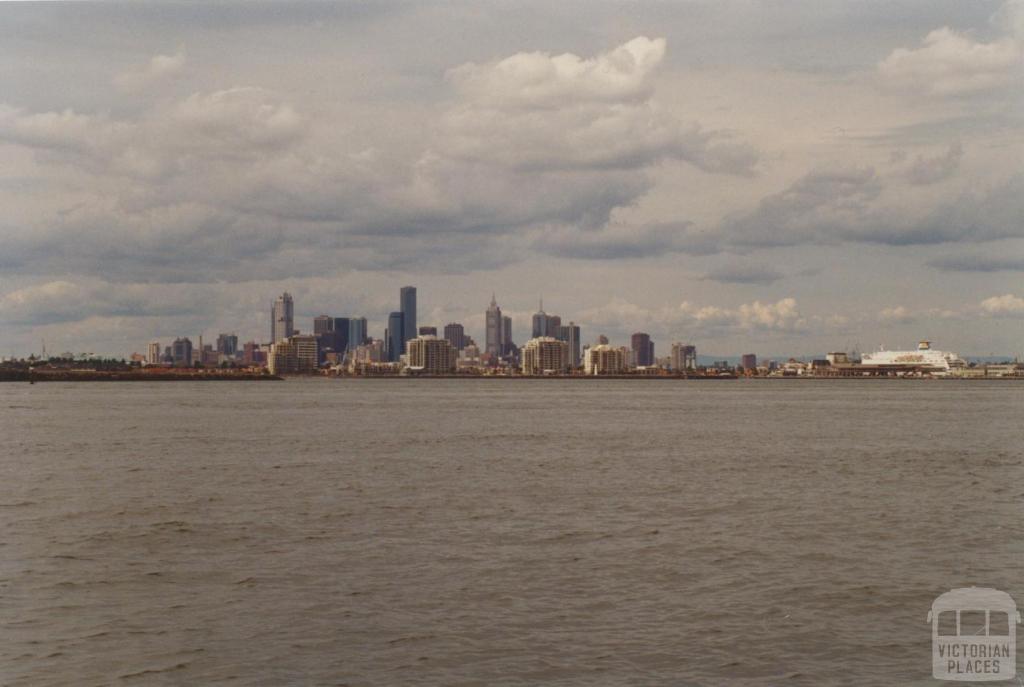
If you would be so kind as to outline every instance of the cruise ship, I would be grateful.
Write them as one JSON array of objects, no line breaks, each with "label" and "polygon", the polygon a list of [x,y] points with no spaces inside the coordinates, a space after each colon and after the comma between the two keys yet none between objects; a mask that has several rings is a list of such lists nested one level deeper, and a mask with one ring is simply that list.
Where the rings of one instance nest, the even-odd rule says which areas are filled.
[{"label": "cruise ship", "polygon": [[868,365],[882,367],[889,366],[893,367],[914,366],[926,368],[934,374],[947,374],[953,369],[965,367],[967,363],[955,353],[931,349],[931,341],[920,341],[916,351],[891,351],[881,350],[871,353],[863,353],[862,358],[862,365]]}]

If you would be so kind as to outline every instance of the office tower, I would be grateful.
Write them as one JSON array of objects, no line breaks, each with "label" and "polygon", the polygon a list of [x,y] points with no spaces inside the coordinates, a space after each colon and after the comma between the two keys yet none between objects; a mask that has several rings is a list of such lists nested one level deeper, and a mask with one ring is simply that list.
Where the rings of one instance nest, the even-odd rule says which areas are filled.
[{"label": "office tower", "polygon": [[317,368],[319,361],[318,345],[315,335],[294,335],[289,338],[289,342],[295,347],[295,352],[298,365],[298,372],[312,372]]},{"label": "office tower", "polygon": [[461,350],[465,348],[465,333],[463,325],[459,323],[449,323],[444,328],[444,338],[449,341],[456,350]]},{"label": "office tower", "polygon": [[[402,344],[416,336],[417,328],[417,292],[415,287],[409,286],[400,288],[400,310],[403,316],[403,329],[401,335]],[[405,352],[403,347],[398,353]]]},{"label": "office tower", "polygon": [[559,334],[559,329],[561,325],[561,318],[556,315],[548,315],[543,308],[543,301],[541,298],[539,306],[539,311],[532,316],[532,338],[545,337],[550,337],[557,338]]},{"label": "office tower", "polygon": [[325,315],[321,315],[314,318],[314,335],[322,334],[334,331],[334,318]]},{"label": "office tower", "polygon": [[432,326],[421,326],[418,330],[418,336],[437,336],[437,328]]},{"label": "office tower", "polygon": [[485,352],[494,359],[502,355],[502,347],[504,342],[502,334],[503,324],[501,309],[497,304],[493,293],[489,308],[486,312],[485,331],[485,341],[486,347]]},{"label": "office tower", "polygon": [[674,371],[683,372],[696,369],[696,347],[692,345],[679,342],[672,344],[671,353],[671,366]]},{"label": "office tower", "polygon": [[587,355],[584,362],[584,370],[587,375],[609,375],[622,374],[626,372],[626,349],[622,347],[613,347],[607,344],[599,344],[587,349]]},{"label": "office tower", "polygon": [[389,362],[398,362],[404,350],[404,342],[403,338],[404,330],[404,315],[401,311],[390,312],[385,338],[387,349],[387,357]]},{"label": "office tower", "polygon": [[349,319],[347,348],[352,349],[367,343],[367,321],[365,317],[360,318],[353,318]]},{"label": "office tower", "polygon": [[568,370],[568,347],[566,342],[547,336],[530,339],[523,347],[521,368],[523,373],[529,375],[562,374]]},{"label": "office tower", "polygon": [[156,341],[151,341],[148,346],[147,357],[147,362],[151,364],[157,364],[161,362],[161,353],[160,344]]},{"label": "office tower", "polygon": [[340,317],[333,317],[333,334],[334,334],[332,346],[334,352],[342,354],[348,349],[350,329],[350,318]]},{"label": "office tower", "polygon": [[408,366],[415,371],[425,374],[449,374],[455,371],[458,358],[458,352],[447,339],[440,339],[433,335],[422,335],[407,342],[408,352]]},{"label": "office tower", "polygon": [[501,316],[501,355],[511,355],[515,347],[513,340],[512,327],[512,319],[508,316]]},{"label": "office tower", "polygon": [[271,343],[275,343],[291,336],[295,333],[294,328],[294,305],[292,297],[289,293],[285,292],[279,297],[275,301],[272,306],[272,320]]},{"label": "office tower", "polygon": [[609,345],[609,341],[608,337],[602,334],[597,337],[597,344],[600,345]]},{"label": "office tower", "polygon": [[757,365],[757,356],[754,354],[743,354],[741,360],[741,364],[742,368],[746,371],[756,371]]},{"label": "office tower", "polygon": [[571,322],[568,325],[559,327],[559,334],[557,338],[567,343],[569,354],[569,363],[571,368],[575,369],[579,367],[581,363],[581,350],[580,327]]},{"label": "office tower", "polygon": [[641,367],[646,367],[654,364],[654,348],[653,343],[647,333],[637,332],[632,335],[631,340],[631,345],[633,357],[636,366]]},{"label": "office tower", "polygon": [[228,357],[235,357],[238,350],[238,339],[237,335],[231,334],[223,334],[223,333],[218,336],[216,344],[216,351]]},{"label": "office tower", "polygon": [[193,350],[192,343],[188,337],[175,339],[171,345],[173,362],[177,366],[192,366]]}]

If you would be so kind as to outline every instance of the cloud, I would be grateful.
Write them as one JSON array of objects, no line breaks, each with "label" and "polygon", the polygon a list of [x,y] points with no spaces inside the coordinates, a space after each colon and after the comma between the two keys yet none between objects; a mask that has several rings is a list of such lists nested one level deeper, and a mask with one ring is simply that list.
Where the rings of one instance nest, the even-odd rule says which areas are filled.
[{"label": "cloud", "polygon": [[746,284],[769,285],[784,278],[786,275],[770,265],[760,265],[745,263],[734,263],[713,269],[702,275],[699,279],[725,283]]},{"label": "cloud", "polygon": [[928,158],[918,155],[905,171],[906,178],[913,184],[922,185],[933,184],[948,178],[954,174],[959,167],[963,154],[963,147],[958,143],[953,143],[945,154],[936,157]]},{"label": "cloud", "polygon": [[879,322],[887,323],[908,323],[914,321],[915,317],[906,307],[902,306],[886,307],[880,311],[878,315]]},{"label": "cloud", "polygon": [[174,55],[165,55],[159,54],[152,57],[145,65],[133,67],[116,76],[113,82],[120,88],[127,91],[140,90],[177,75],[183,71],[186,63],[186,56],[183,48],[179,48]]},{"label": "cloud", "polygon": [[1006,88],[1020,81],[1023,52],[1020,44],[1014,37],[1005,37],[989,43],[978,42],[966,34],[946,27],[929,32],[917,49],[898,48],[878,64],[878,71],[886,85],[902,90],[908,90],[935,96],[960,96]]},{"label": "cloud", "polygon": [[821,167],[806,174],[783,191],[763,198],[753,211],[727,216],[720,227],[726,241],[735,245],[760,247],[792,245],[799,242],[826,241],[848,232],[862,223],[871,202],[880,195],[882,187],[873,167]]},{"label": "cloud", "polygon": [[1024,271],[1024,257],[1018,257],[1003,255],[991,255],[975,253],[957,253],[952,255],[936,258],[928,261],[928,265],[944,271],[977,272],[984,273],[1002,271]]},{"label": "cloud", "polygon": [[1024,298],[1019,297],[1012,294],[1006,294],[1001,296],[996,296],[985,299],[980,303],[980,307],[986,314],[999,317],[1024,317]]}]

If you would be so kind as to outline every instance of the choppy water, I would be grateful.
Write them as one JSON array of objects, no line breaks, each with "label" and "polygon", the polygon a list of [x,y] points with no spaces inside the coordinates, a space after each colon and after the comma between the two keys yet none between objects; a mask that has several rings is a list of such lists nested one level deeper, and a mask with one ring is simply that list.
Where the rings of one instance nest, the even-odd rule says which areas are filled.
[{"label": "choppy water", "polygon": [[0,683],[7,685],[405,685],[409,684],[712,685],[930,684],[930,628],[925,619],[934,596],[955,586],[994,586],[1024,600],[1024,384],[884,381],[661,382],[657,381],[314,380],[267,383],[0,384]]}]

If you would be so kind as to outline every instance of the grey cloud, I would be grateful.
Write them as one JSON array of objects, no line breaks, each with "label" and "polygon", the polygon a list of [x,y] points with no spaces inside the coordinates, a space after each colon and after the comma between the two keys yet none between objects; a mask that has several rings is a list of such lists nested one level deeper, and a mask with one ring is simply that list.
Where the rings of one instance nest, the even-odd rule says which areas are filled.
[{"label": "grey cloud", "polygon": [[928,265],[944,271],[975,272],[987,273],[1001,271],[1024,271],[1024,256],[1017,257],[1010,255],[996,255],[973,253],[958,253],[929,260]]},{"label": "grey cloud", "polygon": [[746,284],[769,285],[786,277],[786,275],[777,269],[769,265],[761,265],[742,263],[728,264],[711,270],[701,276],[701,280],[713,281],[723,283]]},{"label": "grey cloud", "polygon": [[959,167],[963,154],[963,149],[960,143],[953,143],[944,155],[928,158],[918,155],[906,171],[906,176],[911,183],[921,185],[936,183],[952,176]]}]

